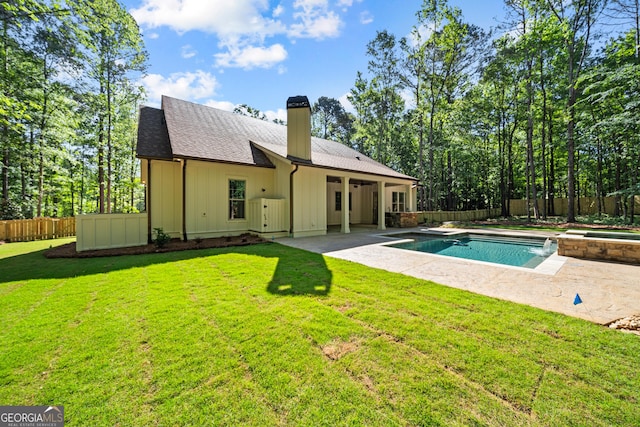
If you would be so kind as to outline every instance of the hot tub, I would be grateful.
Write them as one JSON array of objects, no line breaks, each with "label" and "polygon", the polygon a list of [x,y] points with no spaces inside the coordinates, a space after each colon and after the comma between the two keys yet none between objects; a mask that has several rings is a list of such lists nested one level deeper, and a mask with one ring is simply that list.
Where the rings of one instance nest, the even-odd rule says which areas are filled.
[{"label": "hot tub", "polygon": [[587,259],[613,261],[636,264],[640,264],[640,234],[620,232],[598,231],[569,230],[565,233],[557,237],[558,247],[558,255]]}]

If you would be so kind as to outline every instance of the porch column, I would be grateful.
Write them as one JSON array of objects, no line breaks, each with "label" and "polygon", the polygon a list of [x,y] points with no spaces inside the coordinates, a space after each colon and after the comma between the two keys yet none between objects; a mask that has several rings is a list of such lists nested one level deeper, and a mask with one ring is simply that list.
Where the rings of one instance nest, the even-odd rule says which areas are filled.
[{"label": "porch column", "polygon": [[385,217],[385,208],[386,204],[385,185],[384,181],[377,181],[378,193],[378,225],[377,230],[386,230]]},{"label": "porch column", "polygon": [[407,211],[410,212],[415,212],[414,199],[415,201],[415,191],[412,187],[412,185],[407,185],[407,194],[408,200],[406,201],[407,203]]},{"label": "porch column", "polygon": [[350,233],[349,220],[349,177],[341,177],[342,206],[341,217],[341,233]]}]

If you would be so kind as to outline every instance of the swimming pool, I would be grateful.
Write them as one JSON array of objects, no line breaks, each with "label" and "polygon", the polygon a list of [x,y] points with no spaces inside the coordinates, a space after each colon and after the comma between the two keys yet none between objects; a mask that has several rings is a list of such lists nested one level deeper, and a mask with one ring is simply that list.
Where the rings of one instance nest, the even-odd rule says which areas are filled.
[{"label": "swimming pool", "polygon": [[415,251],[466,259],[534,269],[557,249],[557,244],[549,239],[530,237],[512,237],[467,233],[445,236],[422,233],[400,233],[388,237],[404,239],[400,242],[387,245],[393,247]]}]

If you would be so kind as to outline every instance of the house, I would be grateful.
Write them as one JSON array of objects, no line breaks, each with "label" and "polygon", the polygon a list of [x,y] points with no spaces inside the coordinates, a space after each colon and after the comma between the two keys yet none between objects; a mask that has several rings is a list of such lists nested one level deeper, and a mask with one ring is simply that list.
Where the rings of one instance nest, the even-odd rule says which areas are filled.
[{"label": "house", "polygon": [[137,155],[141,160],[142,179],[146,186],[147,230],[150,239],[154,228],[161,228],[173,237],[188,239],[224,236],[253,232],[265,236],[309,236],[326,234],[329,226],[339,226],[342,233],[349,233],[353,224],[377,224],[377,229],[385,229],[385,212],[415,212],[416,203],[415,178],[397,172],[340,143],[311,136],[311,109],[308,99],[302,95],[287,99],[287,127],[277,124],[169,97],[163,95],[161,108],[142,107],[140,111],[137,150]]}]

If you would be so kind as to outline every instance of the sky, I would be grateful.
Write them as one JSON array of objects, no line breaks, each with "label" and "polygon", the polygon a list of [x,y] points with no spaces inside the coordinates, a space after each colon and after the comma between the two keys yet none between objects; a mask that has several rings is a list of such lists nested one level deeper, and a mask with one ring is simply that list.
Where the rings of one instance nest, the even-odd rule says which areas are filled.
[{"label": "sky", "polygon": [[[366,52],[366,44],[375,38],[377,31],[387,30],[398,38],[407,36],[416,22],[415,14],[421,7],[423,0],[122,0],[123,4],[140,26],[149,56],[149,68],[142,82],[147,92],[147,105],[159,107],[162,94],[230,111],[236,106],[245,104],[263,111],[268,118],[286,120],[286,98],[304,94],[312,103],[322,96],[338,99],[349,109],[346,96],[354,85],[358,71],[366,72],[368,59]],[[449,4],[460,8],[466,21],[487,29],[497,26],[505,17],[503,0],[449,0]]]}]

